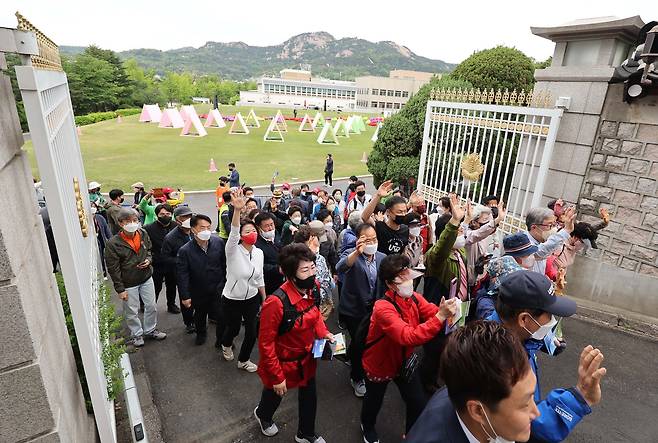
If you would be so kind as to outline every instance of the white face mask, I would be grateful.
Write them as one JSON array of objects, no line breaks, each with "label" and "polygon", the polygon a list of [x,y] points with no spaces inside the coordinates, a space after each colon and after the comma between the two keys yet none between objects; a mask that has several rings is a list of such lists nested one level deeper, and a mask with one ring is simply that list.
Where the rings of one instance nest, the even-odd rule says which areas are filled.
[{"label": "white face mask", "polygon": [[413,294],[413,280],[407,280],[406,282],[400,283],[396,285],[398,295],[402,297],[407,298],[411,297]]},{"label": "white face mask", "polygon": [[211,238],[212,232],[209,230],[203,230],[205,231],[201,231],[196,234],[197,238],[202,241],[207,241]]},{"label": "white face mask", "polygon": [[378,244],[376,243],[372,244],[369,244],[365,245],[363,249],[363,253],[367,255],[372,255],[376,253],[378,248]]},{"label": "white face mask", "polygon": [[531,338],[541,342],[557,323],[556,318],[552,315],[550,320],[546,325],[542,325],[538,322],[531,316],[529,317],[540,327],[532,334],[528,329],[524,327],[527,332],[531,334]]},{"label": "white face mask", "polygon": [[140,224],[137,222],[130,222],[123,226],[123,230],[129,233],[133,233],[137,231],[140,227]]},{"label": "white face mask", "polygon": [[488,438],[488,443],[515,443],[514,441],[508,440],[503,438],[498,435],[492,425],[484,408],[482,404],[480,403],[482,409],[486,419],[491,429],[494,434],[492,437],[482,424],[480,425]]},{"label": "white face mask", "polygon": [[414,228],[409,228],[409,231],[412,236],[417,237],[419,236],[421,232],[421,228],[419,227],[412,227]]},{"label": "white face mask", "polygon": [[270,230],[272,231],[262,231],[261,234],[262,237],[267,240],[274,240],[275,238],[276,233],[275,230]]},{"label": "white face mask", "polygon": [[96,214],[97,212],[97,208],[94,206],[91,207],[91,212],[92,214]]},{"label": "white face mask", "polygon": [[464,248],[466,244],[466,240],[464,236],[458,236],[453,246],[453,249],[459,249]]},{"label": "white face mask", "polygon": [[527,269],[531,269],[535,265],[536,261],[534,254],[522,258],[520,265],[524,268]]},{"label": "white face mask", "polygon": [[311,198],[313,202],[317,202],[318,198],[318,196],[314,194],[312,194]]},{"label": "white face mask", "polygon": [[333,222],[328,222],[326,223],[325,224],[325,228],[328,230],[332,230],[333,228]]},{"label": "white face mask", "polygon": [[558,232],[558,228],[556,227],[553,228],[547,231],[542,231],[542,233],[541,235],[544,242],[548,240],[550,237]]},{"label": "white face mask", "polygon": [[301,222],[301,217],[292,217],[291,220],[295,225],[299,225]]},{"label": "white face mask", "polygon": [[191,227],[190,223],[190,219],[189,218],[185,220],[181,223],[181,226],[184,228],[190,229]]},{"label": "white face mask", "polygon": [[331,212],[333,212],[335,209],[335,205],[333,204],[331,204],[327,206],[327,209]]}]

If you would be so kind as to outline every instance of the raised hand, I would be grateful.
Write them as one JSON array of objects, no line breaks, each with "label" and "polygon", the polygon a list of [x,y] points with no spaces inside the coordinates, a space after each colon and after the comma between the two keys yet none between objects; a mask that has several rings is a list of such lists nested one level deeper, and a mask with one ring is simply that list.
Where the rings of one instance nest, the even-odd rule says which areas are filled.
[{"label": "raised hand", "polygon": [[602,377],[606,375],[606,369],[600,367],[604,357],[600,350],[588,345],[581,353],[578,370],[578,381],[576,388],[590,406],[594,406],[600,402],[601,394],[600,382]]},{"label": "raised hand", "polygon": [[246,199],[244,198],[242,189],[237,189],[233,191],[231,191],[231,200],[230,202],[236,211],[240,211],[245,207],[246,203]]},{"label": "raised hand", "polygon": [[608,210],[605,208],[600,208],[599,211],[599,213],[601,217],[605,223],[609,223],[610,217]]},{"label": "raised hand", "polygon": [[363,254],[363,250],[366,244],[366,237],[362,235],[362,236],[357,239],[356,246],[356,250],[359,254]]},{"label": "raised hand", "polygon": [[575,225],[576,212],[575,208],[572,206],[568,208],[567,208],[565,212],[564,213],[564,228],[567,232],[571,233],[574,229]]},{"label": "raised hand", "polygon": [[379,187],[377,191],[377,195],[381,198],[386,196],[391,193],[391,192],[393,188],[393,184],[391,180],[385,180]]},{"label": "raised hand", "polygon": [[456,194],[450,194],[449,199],[450,197],[450,203],[452,218],[458,225],[464,217],[465,213],[465,209],[460,202],[460,201]]},{"label": "raised hand", "polygon": [[439,310],[436,315],[442,322],[449,318],[455,315],[457,310],[457,302],[455,297],[446,301],[444,296],[442,298],[439,305]]}]

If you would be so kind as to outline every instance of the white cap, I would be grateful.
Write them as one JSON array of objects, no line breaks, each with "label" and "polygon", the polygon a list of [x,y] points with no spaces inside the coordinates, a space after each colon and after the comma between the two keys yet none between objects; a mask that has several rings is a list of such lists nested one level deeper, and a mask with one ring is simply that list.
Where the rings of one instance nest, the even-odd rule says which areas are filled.
[{"label": "white cap", "polygon": [[88,189],[89,190],[90,190],[102,187],[101,186],[101,184],[95,181],[91,181],[93,182],[89,182]]}]

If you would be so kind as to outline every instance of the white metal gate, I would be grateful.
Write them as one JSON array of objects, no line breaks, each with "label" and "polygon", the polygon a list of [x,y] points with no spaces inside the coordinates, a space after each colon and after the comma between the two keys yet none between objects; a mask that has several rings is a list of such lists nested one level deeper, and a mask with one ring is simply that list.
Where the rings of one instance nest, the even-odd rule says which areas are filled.
[{"label": "white metal gate", "polygon": [[[556,108],[547,108],[552,105],[550,95],[546,93],[489,91],[433,90],[427,107],[418,181],[418,191],[429,201],[436,204],[442,196],[453,193],[477,203],[481,202],[484,196],[494,194],[507,201],[508,216],[501,226],[502,233],[510,233],[525,228],[524,220],[527,210],[540,204],[559,123],[563,110]],[[466,180],[462,168],[466,166],[465,159],[470,157],[481,174],[479,179]]]},{"label": "white metal gate", "polygon": [[61,68],[57,46],[17,13],[19,21],[16,42],[18,53],[22,55],[24,66],[16,66],[17,80],[21,91],[45,195],[76,333],[95,416],[97,428],[102,442],[116,442],[116,432],[113,402],[108,399],[106,379],[101,354],[101,344],[99,336],[98,301],[99,295],[97,263],[97,242],[89,202],[86,179],[80,150],[66,75]]}]

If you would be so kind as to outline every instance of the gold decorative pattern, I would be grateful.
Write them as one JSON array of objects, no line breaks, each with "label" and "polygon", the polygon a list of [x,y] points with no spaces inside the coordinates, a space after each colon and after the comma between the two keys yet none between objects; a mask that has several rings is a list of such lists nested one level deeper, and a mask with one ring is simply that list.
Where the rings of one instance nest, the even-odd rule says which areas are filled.
[{"label": "gold decorative pattern", "polygon": [[475,153],[472,153],[465,156],[464,157],[461,164],[461,170],[462,176],[466,179],[470,181],[478,181],[482,175],[484,171],[484,166],[482,163],[479,155]]},{"label": "gold decorative pattern", "polygon": [[508,89],[494,91],[494,89],[487,90],[473,89],[466,89],[464,90],[455,88],[439,89],[433,88],[430,92],[430,99],[440,101],[489,104],[543,108],[550,108],[554,106],[553,98],[550,92],[546,91],[520,91],[514,90],[510,92]]},{"label": "gold decorative pattern", "polygon": [[512,131],[523,134],[530,135],[536,135],[547,136],[549,131],[549,126],[546,124],[522,122],[518,122],[485,117],[464,116],[433,113],[430,118],[431,121],[472,126],[472,127],[490,129],[499,129],[505,131]]},{"label": "gold decorative pattern", "polygon": [[73,182],[76,204],[78,214],[80,226],[83,237],[88,237],[88,227],[87,214],[85,209],[84,204],[80,190],[79,181],[77,177],[73,177]]},{"label": "gold decorative pattern", "polygon": [[37,39],[37,43],[39,50],[39,56],[35,55],[31,56],[31,62],[33,67],[37,69],[41,69],[57,71],[63,71],[58,47],[56,44],[18,12],[15,13],[18,23],[17,29],[23,31],[35,33]]}]

